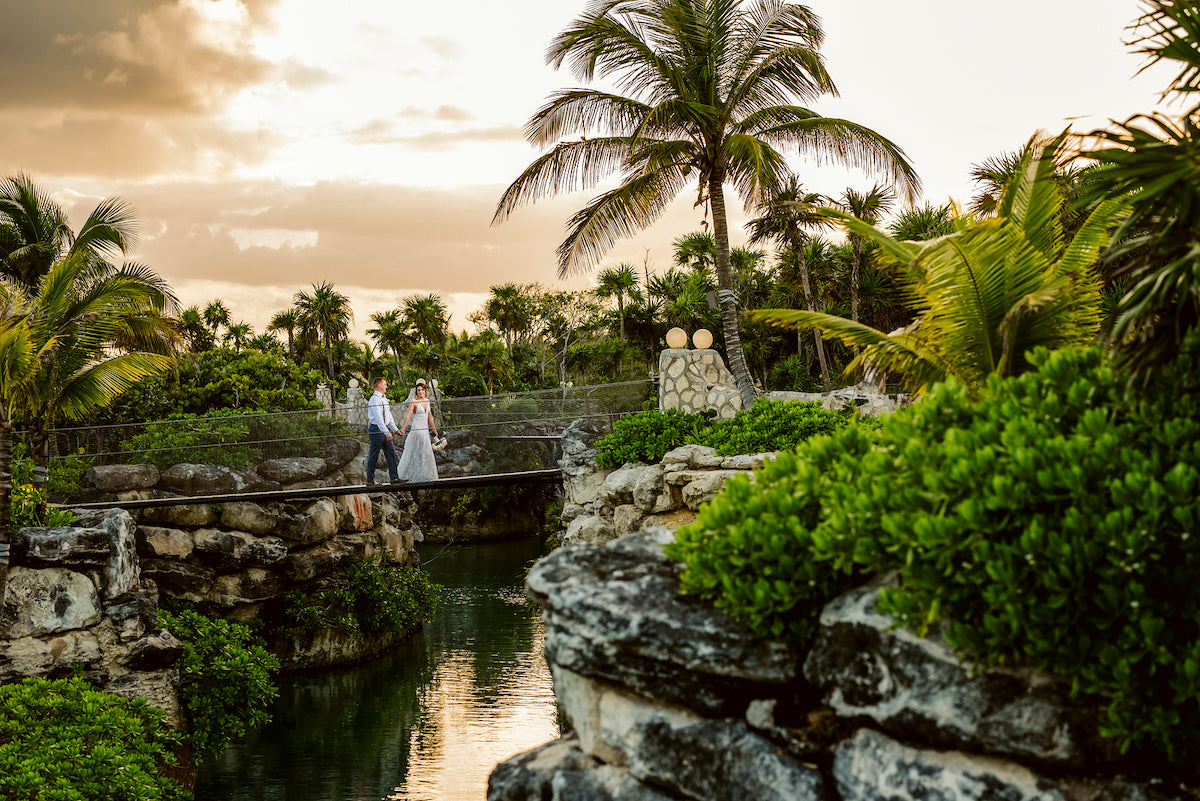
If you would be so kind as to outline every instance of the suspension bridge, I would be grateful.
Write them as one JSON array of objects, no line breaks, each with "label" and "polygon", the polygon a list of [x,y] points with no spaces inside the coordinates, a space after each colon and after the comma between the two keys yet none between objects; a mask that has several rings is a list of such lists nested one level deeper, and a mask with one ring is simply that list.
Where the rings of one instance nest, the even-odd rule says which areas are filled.
[{"label": "suspension bridge", "polygon": [[[349,391],[346,403],[325,403],[324,408],[297,412],[253,414],[222,413],[121,425],[60,428],[49,433],[51,501],[56,505],[77,509],[118,507],[128,509],[240,502],[277,502],[353,494],[415,492],[425,490],[463,490],[502,485],[560,484],[562,476],[557,466],[563,431],[578,419],[609,426],[618,418],[640,410],[657,391],[653,380],[483,396],[434,399],[434,413],[439,431],[448,437],[449,446],[438,455],[438,481],[365,485],[366,422],[365,399]],[[392,410],[397,422],[403,421],[403,403],[395,403]]]}]

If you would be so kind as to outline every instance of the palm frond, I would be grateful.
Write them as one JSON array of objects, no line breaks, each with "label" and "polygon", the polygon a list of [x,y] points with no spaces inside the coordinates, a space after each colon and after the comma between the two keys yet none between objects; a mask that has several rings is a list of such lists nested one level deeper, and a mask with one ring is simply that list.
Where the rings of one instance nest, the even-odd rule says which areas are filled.
[{"label": "palm frond", "polygon": [[493,218],[493,226],[503,221],[519,206],[555,194],[591,188],[599,182],[625,166],[630,152],[630,140],[626,137],[608,137],[604,138],[560,143],[547,153],[535,160],[503,193]]},{"label": "palm frond", "polygon": [[637,100],[611,93],[583,88],[576,88],[555,92],[548,102],[539,109],[525,126],[526,137],[532,145],[546,147],[571,134],[599,131],[607,135],[628,136],[640,126],[652,108]]},{"label": "palm frond", "polygon": [[818,164],[833,163],[852,166],[882,177],[897,187],[906,201],[913,202],[920,195],[921,181],[901,149],[885,137],[866,127],[847,120],[818,116],[810,116],[764,128],[758,134],[768,140],[796,145],[802,154],[814,156]]},{"label": "palm frond", "polygon": [[665,209],[686,183],[686,170],[676,169],[636,175],[628,179],[620,186],[599,196],[574,215],[569,222],[570,233],[558,249],[559,275],[563,277],[591,268],[616,241],[642,230],[659,218]]}]

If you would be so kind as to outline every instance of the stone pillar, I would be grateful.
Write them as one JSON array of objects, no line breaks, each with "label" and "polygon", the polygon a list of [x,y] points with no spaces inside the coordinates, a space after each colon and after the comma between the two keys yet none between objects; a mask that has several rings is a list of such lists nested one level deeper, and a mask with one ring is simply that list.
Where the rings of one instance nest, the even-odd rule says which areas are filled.
[{"label": "stone pillar", "polygon": [[365,428],[367,424],[367,403],[362,390],[359,386],[357,379],[351,379],[347,389],[346,420],[351,425]]},{"label": "stone pillar", "polygon": [[321,405],[321,411],[318,416],[332,415],[333,411],[333,406],[332,393],[324,383],[320,383],[316,390],[316,399]]},{"label": "stone pillar", "polygon": [[711,349],[667,348],[660,353],[659,370],[659,411],[674,408],[694,414],[711,409],[716,411],[719,418],[726,419],[742,408],[741,399],[734,380],[725,365],[719,353]]}]

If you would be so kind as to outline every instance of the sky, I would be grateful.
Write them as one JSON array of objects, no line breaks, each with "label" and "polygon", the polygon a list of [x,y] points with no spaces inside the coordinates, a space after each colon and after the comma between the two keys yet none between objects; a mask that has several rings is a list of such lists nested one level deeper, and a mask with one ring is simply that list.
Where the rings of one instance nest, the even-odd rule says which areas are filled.
[{"label": "sky", "polygon": [[[465,317],[482,304],[492,284],[538,282],[551,289],[586,288],[595,274],[558,279],[555,253],[568,219],[591,195],[569,194],[521,208],[498,227],[491,220],[502,190],[541,153],[525,142],[521,127],[554,90],[579,85],[567,68],[555,72],[543,59],[549,40],[587,7],[587,0],[461,0],[450,2],[370,0],[0,0],[0,176],[25,172],[67,208],[77,226],[102,198],[117,195],[135,206],[142,233],[134,255],[172,282],[184,306],[223,299],[234,318],[262,331],[272,314],[290,306],[296,293],[329,280],[353,302],[356,338],[363,339],[372,313],[396,307],[408,295],[438,293],[450,308],[452,330],[474,329]],[[827,34],[822,53],[841,94],[810,104],[818,112],[869,126],[902,147],[923,180],[925,201],[969,200],[971,166],[1018,148],[1036,131],[1091,130],[1154,109],[1171,75],[1160,68],[1142,73],[1126,27],[1141,13],[1138,0],[967,0],[809,0]],[[613,247],[599,267],[628,262],[660,272],[670,266],[673,238],[699,229],[702,215],[686,192],[652,228]],[[833,196],[875,184],[875,177],[792,156],[807,189]],[[745,244],[739,203],[729,195],[733,245]]]}]

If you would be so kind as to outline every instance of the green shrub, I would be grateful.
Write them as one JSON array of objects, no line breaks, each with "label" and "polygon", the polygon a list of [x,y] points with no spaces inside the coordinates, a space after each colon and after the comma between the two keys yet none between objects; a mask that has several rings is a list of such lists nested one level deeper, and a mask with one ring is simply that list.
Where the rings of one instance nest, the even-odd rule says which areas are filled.
[{"label": "green shrub", "polygon": [[628,462],[654,463],[660,461],[667,452],[682,445],[696,442],[700,431],[709,425],[710,421],[706,417],[686,413],[676,409],[669,409],[664,412],[641,412],[621,418],[614,423],[613,432],[597,441],[597,464],[603,467],[616,468]]},{"label": "green shrub", "polygon": [[10,517],[12,531],[16,531],[23,527],[44,526],[63,526],[71,524],[75,519],[73,514],[66,510],[48,506],[45,492],[36,488],[33,482],[34,463],[28,456],[28,446],[22,442],[13,446],[12,473],[12,487]]},{"label": "green shrub", "polygon": [[143,432],[120,443],[121,450],[129,452],[128,463],[151,463],[162,469],[181,463],[217,465],[238,469],[256,464],[263,457],[261,448],[241,443],[248,439],[249,427],[242,413],[229,409],[221,409],[202,416],[193,414],[174,414],[162,421],[148,424]]},{"label": "green shrub", "polygon": [[732,419],[715,421],[700,432],[697,440],[700,444],[712,447],[721,455],[743,454],[794,449],[816,435],[832,433],[847,424],[853,417],[853,411],[832,411],[823,409],[820,402],[781,401],[764,398],[756,401],[750,409],[737,412]]},{"label": "green shrub", "polygon": [[355,565],[350,571],[346,587],[327,589],[311,596],[298,590],[288,594],[285,615],[297,628],[310,630],[337,628],[357,636],[371,636],[404,631],[421,622],[440,606],[442,586],[432,582],[424,571],[412,566],[383,567],[376,560],[367,560]]},{"label": "green shrub", "polygon": [[79,678],[56,680],[34,678],[0,686],[0,798],[12,801],[152,801],[190,797],[177,782],[160,774],[164,766],[174,764],[179,738],[163,725],[164,712],[148,705],[144,699],[127,699],[93,688]]},{"label": "green shrub", "polygon": [[184,653],[177,664],[181,679],[181,695],[192,721],[192,730],[188,738],[198,760],[205,755],[219,753],[230,743],[269,720],[267,709],[278,692],[272,681],[272,673],[278,670],[278,661],[265,650],[248,626],[218,618],[208,618],[192,610],[182,610],[175,614],[159,609],[159,622],[183,643]]},{"label": "green shrub", "polygon": [[811,441],[802,454],[785,454],[756,473],[756,483],[734,480],[682,530],[668,552],[687,563],[682,588],[707,597],[764,635],[788,637],[805,646],[824,603],[867,576],[895,570],[898,586],[884,595],[882,607],[916,630],[942,623],[948,641],[984,665],[1026,665],[1073,678],[1075,691],[1104,693],[1113,698],[1105,731],[1125,748],[1153,745],[1177,761],[1200,750],[1200,598],[1193,589],[1200,562],[1197,528],[1200,518],[1200,408],[1195,391],[1159,391],[1152,402],[1126,401],[1124,382],[1092,351],[1038,352],[1031,356],[1039,371],[1010,379],[991,379],[976,403],[956,384],[941,385],[921,402],[886,418],[875,434],[854,426]]}]

